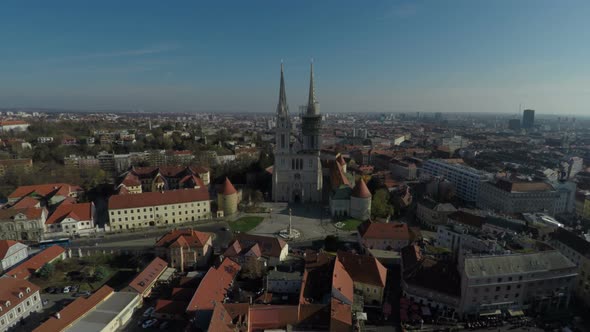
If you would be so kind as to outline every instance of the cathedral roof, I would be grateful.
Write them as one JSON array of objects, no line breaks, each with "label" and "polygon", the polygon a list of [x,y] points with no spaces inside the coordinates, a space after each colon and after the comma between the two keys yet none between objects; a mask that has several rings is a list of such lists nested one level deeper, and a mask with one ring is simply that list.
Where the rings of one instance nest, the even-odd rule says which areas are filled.
[{"label": "cathedral roof", "polygon": [[372,196],[370,192],[363,179],[361,177],[356,183],[355,187],[353,189],[352,196],[360,198],[369,198]]},{"label": "cathedral roof", "polygon": [[285,84],[284,79],[284,74],[283,65],[281,62],[281,74],[280,83],[279,100],[277,108],[277,113],[280,115],[288,115],[288,108],[286,94]]}]

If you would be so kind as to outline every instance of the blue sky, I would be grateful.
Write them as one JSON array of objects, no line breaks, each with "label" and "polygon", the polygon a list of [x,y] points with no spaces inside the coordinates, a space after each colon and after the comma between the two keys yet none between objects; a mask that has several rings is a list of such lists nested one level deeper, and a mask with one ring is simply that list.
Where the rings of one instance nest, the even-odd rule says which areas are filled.
[{"label": "blue sky", "polygon": [[292,111],[306,101],[310,58],[314,58],[317,96],[324,112],[444,111],[516,113],[520,104],[546,114],[590,114],[590,1],[513,0],[347,1],[186,1],[23,1],[3,1],[0,11],[0,107],[43,107],[90,110],[103,109],[142,109],[148,111],[240,111],[273,112],[278,98],[279,69],[281,58],[285,64],[287,96]]}]

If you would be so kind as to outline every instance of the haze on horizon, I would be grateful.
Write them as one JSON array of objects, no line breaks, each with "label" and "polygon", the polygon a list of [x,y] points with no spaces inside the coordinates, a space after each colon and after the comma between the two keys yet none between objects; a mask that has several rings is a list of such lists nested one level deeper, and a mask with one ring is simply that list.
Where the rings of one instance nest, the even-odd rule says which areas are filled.
[{"label": "haze on horizon", "polygon": [[231,1],[208,3],[197,1],[166,2],[158,1],[113,1],[87,2],[58,0],[49,2],[10,1],[3,3],[0,13],[0,38],[4,44],[0,56],[0,107],[28,107],[91,110],[200,111],[233,111],[274,112],[278,96],[280,60],[284,60],[288,103],[292,112],[306,102],[310,59],[314,59],[316,90],[323,112],[389,111],[518,113],[519,103],[542,114],[587,115],[590,104],[590,2],[580,0],[564,1],[535,0],[457,1],[274,1]]}]

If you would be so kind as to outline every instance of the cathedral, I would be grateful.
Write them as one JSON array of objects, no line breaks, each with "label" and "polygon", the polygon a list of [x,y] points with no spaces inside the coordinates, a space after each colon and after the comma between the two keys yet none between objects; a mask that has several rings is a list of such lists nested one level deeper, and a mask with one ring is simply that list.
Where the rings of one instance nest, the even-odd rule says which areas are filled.
[{"label": "cathedral", "polygon": [[302,117],[301,136],[291,145],[292,126],[288,108],[285,87],[283,66],[281,63],[281,72],[279,98],[276,119],[276,132],[275,161],[273,171],[273,201],[278,202],[288,202],[292,203],[303,202],[310,202],[317,203],[322,202],[323,185],[322,164],[320,158],[321,137],[320,133],[322,120],[319,111],[319,104],[316,99],[314,87],[313,64],[311,65],[310,76],[309,96],[306,110]]}]

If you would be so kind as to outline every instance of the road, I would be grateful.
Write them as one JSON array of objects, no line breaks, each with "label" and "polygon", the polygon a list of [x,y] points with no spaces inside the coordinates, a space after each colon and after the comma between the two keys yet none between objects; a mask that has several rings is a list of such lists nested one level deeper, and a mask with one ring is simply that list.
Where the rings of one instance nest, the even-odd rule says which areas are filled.
[{"label": "road", "polygon": [[[159,228],[155,229],[137,230],[136,232],[107,234],[103,237],[83,238],[75,239],[71,241],[70,248],[81,248],[90,247],[108,250],[125,248],[132,249],[145,249],[153,247],[157,239],[172,229],[167,229]],[[190,228],[198,231],[212,233],[214,234],[213,247],[226,247],[233,237],[232,232],[222,229],[228,229],[228,224],[223,221],[216,221],[203,224],[193,224],[179,225],[178,229],[185,229]]]}]

